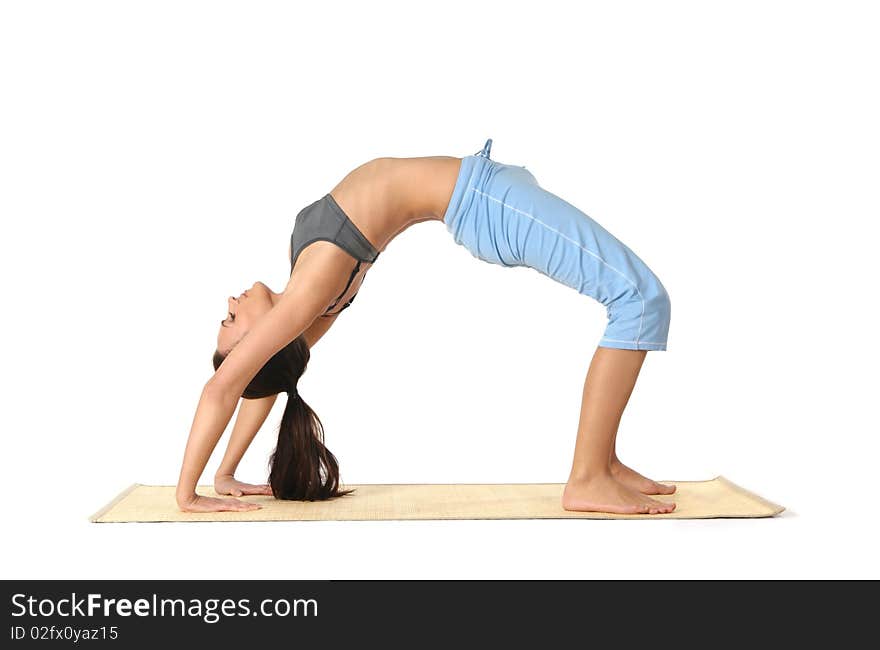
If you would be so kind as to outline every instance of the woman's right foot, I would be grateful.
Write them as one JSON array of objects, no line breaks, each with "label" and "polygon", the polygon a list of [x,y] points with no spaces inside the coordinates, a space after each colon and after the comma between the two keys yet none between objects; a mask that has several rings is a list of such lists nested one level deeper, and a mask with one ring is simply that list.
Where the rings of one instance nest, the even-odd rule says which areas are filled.
[{"label": "woman's right foot", "polygon": [[661,494],[666,495],[676,492],[676,486],[659,483],[645,477],[621,462],[615,457],[610,464],[611,475],[617,480],[625,485],[638,491],[644,494],[655,495]]},{"label": "woman's right foot", "polygon": [[569,480],[563,492],[562,503],[564,509],[574,511],[590,511],[620,514],[662,514],[672,512],[677,504],[653,499],[621,483],[608,473],[582,480]]}]

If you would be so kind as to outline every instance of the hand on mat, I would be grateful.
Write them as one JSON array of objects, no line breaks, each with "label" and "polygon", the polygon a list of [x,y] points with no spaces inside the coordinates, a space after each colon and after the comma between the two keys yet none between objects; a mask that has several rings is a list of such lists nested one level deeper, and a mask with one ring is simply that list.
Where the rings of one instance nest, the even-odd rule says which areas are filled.
[{"label": "hand on mat", "polygon": [[247,511],[259,509],[263,506],[255,503],[246,502],[233,498],[219,498],[200,496],[197,495],[194,500],[178,505],[181,510],[185,512],[210,512],[233,511]]},{"label": "hand on mat", "polygon": [[242,482],[237,480],[232,476],[215,477],[214,488],[217,493],[223,495],[241,496],[246,495],[272,495],[271,486],[267,484],[257,485]]}]

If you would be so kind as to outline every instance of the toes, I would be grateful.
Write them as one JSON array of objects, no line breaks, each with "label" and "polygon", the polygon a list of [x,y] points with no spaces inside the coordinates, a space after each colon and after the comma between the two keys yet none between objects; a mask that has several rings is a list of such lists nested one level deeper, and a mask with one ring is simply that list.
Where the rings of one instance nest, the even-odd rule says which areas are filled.
[{"label": "toes", "polygon": [[662,501],[653,501],[650,503],[644,504],[643,508],[646,509],[648,514],[664,514],[670,512],[674,509],[675,505],[676,504]]}]

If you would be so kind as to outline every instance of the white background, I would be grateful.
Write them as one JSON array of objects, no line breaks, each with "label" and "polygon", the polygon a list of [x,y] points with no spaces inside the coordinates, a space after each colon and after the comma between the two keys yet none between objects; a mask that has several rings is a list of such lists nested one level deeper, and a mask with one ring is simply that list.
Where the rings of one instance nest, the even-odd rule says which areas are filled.
[{"label": "white background", "polygon": [[[3,529],[0,569],[4,578],[337,578],[880,577],[876,551],[878,279],[878,15],[871,3],[747,2],[713,3],[453,2],[438,3],[6,2],[0,9],[0,205],[2,213],[2,405]],[[788,508],[781,517],[761,520],[623,521],[579,520],[154,524],[91,525],[86,518],[131,483],[174,484],[227,297],[260,280],[281,292],[288,276],[287,246],[295,215],[363,161],[380,156],[469,155],[492,137],[492,159],[527,166],[543,186],[579,207],[632,248],[658,274],[672,297],[673,315],[667,352],[649,352],[619,432],[620,458],[654,479],[700,480],[722,475]],[[315,348],[299,389],[321,418],[345,483],[444,482],[565,482],[570,467],[585,371],[606,324],[604,307],[531,270],[479,263],[436,221],[407,230],[390,244],[351,307]],[[240,479],[262,482],[283,406],[282,396],[241,465]],[[209,485],[231,425],[202,477]]]}]

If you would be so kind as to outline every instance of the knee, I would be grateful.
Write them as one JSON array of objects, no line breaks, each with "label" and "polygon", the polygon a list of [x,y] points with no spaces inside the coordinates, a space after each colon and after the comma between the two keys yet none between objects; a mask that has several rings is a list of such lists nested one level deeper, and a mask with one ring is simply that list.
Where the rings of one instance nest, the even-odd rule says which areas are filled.
[{"label": "knee", "polygon": [[635,350],[665,350],[671,316],[671,303],[668,291],[654,274],[647,270],[640,274],[637,282],[631,283],[627,291],[619,295],[608,306],[609,322],[604,336],[600,345]]},{"label": "knee", "polygon": [[668,329],[668,326],[671,319],[671,303],[669,294],[665,287],[656,275],[651,274],[642,292],[645,303],[645,312],[651,314],[658,324],[665,325],[664,330]]},{"label": "knee", "polygon": [[648,270],[642,275],[637,283],[633,283],[627,291],[621,294],[608,305],[608,316],[610,320],[628,320],[648,317],[656,323],[668,322],[671,314],[671,304],[668,292],[658,278]]}]

